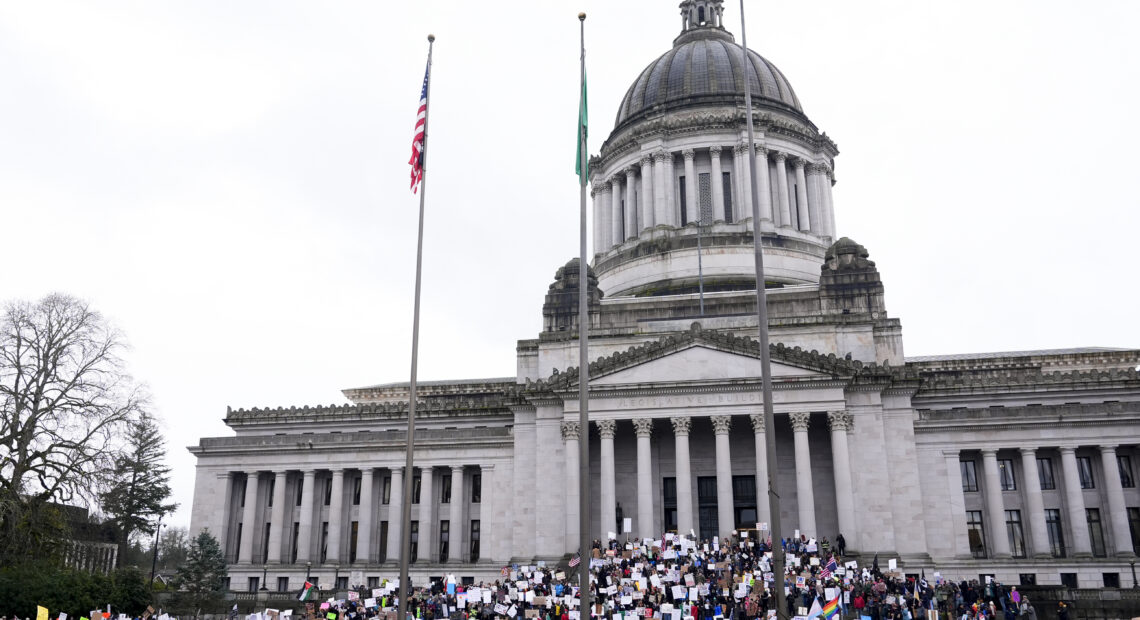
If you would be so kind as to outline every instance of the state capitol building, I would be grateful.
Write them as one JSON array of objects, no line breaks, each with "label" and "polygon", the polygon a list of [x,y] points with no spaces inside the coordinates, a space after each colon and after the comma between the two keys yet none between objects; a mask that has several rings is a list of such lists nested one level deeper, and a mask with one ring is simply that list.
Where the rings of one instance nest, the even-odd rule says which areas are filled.
[{"label": "state capitol building", "polygon": [[[343,390],[350,405],[226,411],[233,436],[203,439],[189,450],[198,458],[191,533],[208,527],[226,549],[232,589],[296,590],[310,574],[324,586],[374,585],[397,576],[403,479],[413,476],[412,578],[449,574],[478,580],[497,576],[505,564],[561,561],[578,549],[578,442],[590,441],[591,538],[660,537],[665,530],[720,537],[770,521],[755,302],[754,233],[762,236],[770,328],[778,471],[771,476],[781,499],[783,534],[846,539],[848,553],[898,559],[901,572],[938,571],[947,578],[1092,587],[1126,585],[1140,540],[1140,383],[1138,350],[1095,348],[905,357],[901,321],[888,311],[887,290],[869,250],[840,234],[835,219],[836,144],[812,123],[786,76],[757,53],[744,54],[722,25],[722,0],[684,0],[680,32],[669,49],[633,78],[608,137],[591,163],[593,262],[587,283],[579,282],[577,258],[558,269],[542,305],[543,331],[517,343],[517,376],[420,383],[414,471],[404,471],[408,384],[393,383]],[[590,429],[578,426],[577,295],[584,286],[588,296]],[[760,221],[752,220],[743,79],[752,81]]]}]

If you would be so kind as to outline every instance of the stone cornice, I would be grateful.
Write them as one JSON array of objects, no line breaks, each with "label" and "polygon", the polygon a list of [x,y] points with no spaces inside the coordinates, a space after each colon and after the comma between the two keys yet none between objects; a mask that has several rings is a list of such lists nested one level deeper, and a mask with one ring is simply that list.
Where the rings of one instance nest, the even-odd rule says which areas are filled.
[{"label": "stone cornice", "polygon": [[[406,419],[409,407],[406,401],[355,405],[349,404],[340,405],[237,409],[227,408],[225,423],[231,427],[249,425],[282,423],[302,421],[322,422],[329,421],[377,421]],[[509,401],[501,394],[430,398],[417,403],[417,417],[447,417],[459,414],[507,414]]]},{"label": "stone cornice", "polygon": [[984,427],[988,430],[1009,430],[1045,426],[1055,428],[1132,425],[1140,424],[1140,402],[1107,402],[1103,403],[1041,406],[986,407],[940,410],[916,409],[917,417],[914,426],[916,433],[942,433],[949,430],[967,427],[974,430]]},{"label": "stone cornice", "polygon": [[[406,439],[406,430],[400,429],[380,432],[361,431],[348,433],[327,433],[272,435],[202,438],[197,446],[190,447],[188,451],[198,456],[208,455],[248,453],[280,453],[284,451],[301,452],[335,449],[339,451],[357,449],[374,451],[386,447],[394,449],[403,447]],[[459,431],[452,429],[417,429],[415,440],[417,449],[444,448],[454,448],[459,440],[466,447],[493,446],[513,444],[510,428],[504,427],[470,428]]]},{"label": "stone cornice", "polygon": [[1065,372],[1045,372],[1035,369],[1015,369],[953,374],[932,374],[922,373],[922,392],[954,392],[981,388],[987,391],[1015,391],[1020,388],[1031,387],[1035,388],[1055,386],[1068,388],[1079,387],[1107,388],[1117,386],[1135,388],[1140,386],[1140,373],[1135,369],[1099,369]]}]

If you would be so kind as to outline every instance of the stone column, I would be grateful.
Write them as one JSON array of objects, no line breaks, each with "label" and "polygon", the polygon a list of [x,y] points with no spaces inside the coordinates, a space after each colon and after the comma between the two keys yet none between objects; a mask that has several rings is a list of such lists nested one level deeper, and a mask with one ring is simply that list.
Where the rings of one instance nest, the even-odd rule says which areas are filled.
[{"label": "stone column", "polygon": [[247,472],[247,477],[242,525],[238,563],[247,564],[252,563],[253,556],[254,534],[256,528],[257,512],[256,508],[258,484],[258,471]]},{"label": "stone column", "polygon": [[673,417],[672,422],[675,438],[676,483],[677,491],[677,513],[678,532],[683,534],[695,529],[693,514],[692,484],[689,445],[689,437],[691,426],[691,418],[683,417]]},{"label": "stone column", "polygon": [[756,145],[756,168],[754,172],[757,179],[757,190],[759,193],[759,201],[761,216],[762,219],[773,220],[771,194],[768,161],[768,151],[764,146]]},{"label": "stone column", "polygon": [[616,501],[614,451],[613,441],[615,433],[616,420],[600,420],[596,422],[600,437],[600,512],[601,516],[600,523],[601,530],[600,539],[606,542],[609,532],[617,532],[616,519]]},{"label": "stone column", "polygon": [[1119,468],[1117,461],[1116,445],[1100,445],[1105,484],[1105,491],[1108,503],[1108,513],[1111,526],[1116,555],[1120,557],[1131,557],[1135,555],[1132,549],[1131,538]]},{"label": "stone column", "polygon": [[361,486],[357,548],[356,550],[357,562],[363,564],[370,564],[373,558],[372,549],[372,534],[374,525],[373,504],[373,494],[374,472],[373,467],[365,465],[361,469]]},{"label": "stone column", "polygon": [[602,212],[603,208],[602,206],[603,198],[600,194],[600,188],[597,184],[590,187],[590,196],[592,204],[593,246],[593,254],[599,254],[604,243],[602,236],[602,223],[603,219]]},{"label": "stone column", "polygon": [[390,467],[391,483],[389,502],[388,519],[389,526],[386,562],[398,562],[402,552],[402,537],[404,490],[403,467]]},{"label": "stone column", "polygon": [[494,490],[494,464],[480,464],[482,487],[480,514],[481,526],[481,534],[480,547],[481,563],[493,562],[504,559],[504,554],[498,550],[500,546],[506,546],[510,543],[499,539],[504,538],[509,541],[509,528],[499,527],[495,521]]},{"label": "stone column", "polygon": [[650,439],[654,420],[647,418],[639,418],[632,421],[635,428],[637,440],[637,527],[636,534],[638,538],[653,537],[655,531],[653,525],[653,506],[652,473]]},{"label": "stone column", "polygon": [[653,227],[655,223],[654,217],[655,201],[653,170],[653,161],[651,155],[647,154],[640,159],[641,175],[641,190],[640,203],[638,210],[639,218],[638,225],[641,230]]},{"label": "stone column", "polygon": [[232,506],[233,484],[234,472],[227,472],[219,476],[224,490],[222,498],[223,502],[221,514],[222,516],[218,533],[218,539],[227,563],[234,561],[230,552],[231,546],[229,540]]},{"label": "stone column", "polygon": [[299,517],[297,548],[297,564],[310,562],[312,558],[311,549],[312,545],[313,517],[313,504],[316,471],[312,470],[305,470],[301,481],[302,487],[302,493]]},{"label": "stone column", "polygon": [[276,564],[281,563],[282,553],[282,539],[283,533],[286,529],[284,519],[286,496],[286,484],[287,472],[283,470],[273,472],[274,480],[273,506],[271,511],[269,543],[267,563]]},{"label": "stone column", "polygon": [[805,174],[805,161],[801,158],[796,160],[795,164],[796,184],[796,191],[799,225],[799,230],[807,232],[813,229],[812,221],[809,212],[809,204],[807,196],[807,184]]},{"label": "stone column", "polygon": [[833,463],[833,473],[836,489],[836,500],[839,532],[844,534],[845,538],[854,541],[858,540],[855,530],[855,518],[852,475],[848,465],[850,461],[847,433],[848,425],[853,421],[853,417],[845,411],[830,411],[828,415],[828,423],[831,436]]},{"label": "stone column", "polygon": [[716,471],[718,518],[718,525],[719,535],[723,538],[731,534],[735,527],[734,503],[729,433],[732,418],[728,416],[713,416],[709,419],[714,427],[716,451],[715,455]]},{"label": "stone column", "polygon": [[580,483],[579,473],[580,465],[579,422],[563,421],[561,425],[561,432],[565,447],[565,471],[566,475],[565,502],[565,533],[566,547],[565,552],[572,553],[578,549],[580,536],[579,523]]},{"label": "stone column", "polygon": [[434,484],[434,469],[430,466],[422,466],[421,471],[421,489],[418,516],[419,526],[419,540],[418,557],[427,562],[435,562],[438,556],[436,552],[435,537]]},{"label": "stone column", "polygon": [[1075,557],[1091,557],[1091,544],[1087,524],[1087,518],[1075,452],[1076,446],[1063,446],[1059,448],[1061,456],[1067,510],[1071,529],[1071,549]]},{"label": "stone column", "polygon": [[751,184],[751,175],[743,174],[750,169],[748,160],[749,156],[749,148],[748,144],[738,144],[735,148],[736,157],[739,161],[738,168],[740,172],[738,186],[740,187],[739,198],[740,196],[739,205],[735,207],[734,221],[739,221],[751,216],[752,203]]},{"label": "stone column", "polygon": [[600,188],[601,196],[599,209],[601,217],[598,245],[595,249],[595,253],[602,253],[608,250],[613,244],[611,234],[613,226],[612,193],[612,185],[608,180],[601,184]]},{"label": "stone column", "polygon": [[622,175],[615,174],[611,181],[611,196],[610,215],[609,219],[611,226],[610,233],[608,239],[609,244],[604,250],[608,250],[615,245],[621,244],[624,240],[624,223],[622,217],[621,203],[623,194],[622,183]]},{"label": "stone column", "polygon": [[1002,558],[1010,557],[1011,552],[1008,534],[1005,524],[1004,504],[1000,484],[1000,475],[996,457],[996,449],[982,449],[985,484],[985,496],[988,518],[991,524],[990,531],[990,538],[995,557]]},{"label": "stone column", "polygon": [[783,227],[792,227],[792,219],[790,207],[786,165],[787,154],[782,152],[777,152],[775,156],[776,161],[777,191],[777,200],[780,212],[780,221],[779,225]]},{"label": "stone column", "polygon": [[793,412],[789,416],[793,428],[798,512],[799,516],[799,528],[802,534],[812,537],[817,536],[814,503],[814,488],[812,479],[811,462],[808,432],[810,421],[810,412]]},{"label": "stone column", "polygon": [[625,169],[625,186],[626,196],[625,201],[624,240],[633,239],[637,237],[639,232],[638,219],[638,207],[636,199],[636,171],[632,166]]},{"label": "stone column", "polygon": [[832,188],[834,180],[833,170],[827,166],[823,180],[823,195],[827,210],[829,226],[827,233],[830,237],[835,238],[836,236],[835,215],[832,194]]},{"label": "stone column", "polygon": [[343,495],[344,469],[334,469],[332,472],[328,538],[326,561],[332,564],[339,564],[341,559],[341,535],[344,512]]},{"label": "stone column", "polygon": [[723,177],[721,155],[722,147],[718,146],[713,146],[709,148],[712,169],[711,178],[711,184],[713,204],[713,221],[723,221],[725,218],[725,208],[722,175]]},{"label": "stone column", "polygon": [[769,484],[766,453],[766,434],[763,414],[755,414],[750,416],[750,421],[754,432],[755,452],[755,483],[759,521],[770,524],[771,520],[769,490]]},{"label": "stone column", "polygon": [[665,179],[666,201],[666,218],[665,223],[671,226],[680,226],[679,205],[679,201],[677,197],[676,182],[675,157],[674,153],[670,151],[665,151]]},{"label": "stone column", "polygon": [[695,169],[695,152],[692,148],[681,151],[684,161],[686,184],[685,192],[686,196],[686,220],[689,222],[697,222],[699,219],[699,205],[697,197],[697,190],[699,182]]},{"label": "stone column", "polygon": [[1051,554],[1043,505],[1043,499],[1034,448],[1022,447],[1020,451],[1023,474],[1022,482],[1026,497],[1027,515],[1032,545],[1032,553],[1027,553],[1027,557],[1048,558]]},{"label": "stone column", "polygon": [[822,236],[826,234],[826,224],[822,216],[820,188],[819,178],[821,173],[821,168],[817,165],[808,163],[805,167],[806,179],[807,201],[809,209],[810,220],[812,223],[812,231],[818,235]]},{"label": "stone column", "polygon": [[462,563],[466,554],[463,544],[465,538],[463,534],[465,530],[464,507],[466,503],[464,493],[464,466],[451,466],[452,476],[452,483],[450,500],[449,529],[449,563]]},{"label": "stone column", "polygon": [[952,538],[955,557],[963,559],[971,557],[971,551],[967,533],[965,500],[962,486],[960,454],[958,450],[944,450],[943,455],[947,472],[948,493],[950,500],[946,512],[951,523]]},{"label": "stone column", "polygon": [[653,194],[654,198],[654,220],[655,225],[669,224],[666,183],[666,167],[665,163],[666,155],[663,151],[658,151],[653,154],[654,168],[653,172],[654,188]]}]

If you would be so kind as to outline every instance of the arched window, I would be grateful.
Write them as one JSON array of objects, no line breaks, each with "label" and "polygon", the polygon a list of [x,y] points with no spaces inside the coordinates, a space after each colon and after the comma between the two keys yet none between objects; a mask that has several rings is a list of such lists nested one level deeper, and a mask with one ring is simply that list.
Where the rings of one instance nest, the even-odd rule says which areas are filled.
[{"label": "arched window", "polygon": [[698,25],[705,25],[706,20],[705,15],[705,9],[703,6],[698,8]]}]

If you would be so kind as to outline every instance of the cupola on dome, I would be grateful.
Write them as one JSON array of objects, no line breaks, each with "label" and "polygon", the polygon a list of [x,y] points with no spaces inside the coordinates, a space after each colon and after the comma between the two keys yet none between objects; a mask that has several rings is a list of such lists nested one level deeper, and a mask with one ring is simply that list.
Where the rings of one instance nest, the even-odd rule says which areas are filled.
[{"label": "cupola on dome", "polygon": [[744,75],[750,79],[754,105],[775,107],[804,114],[800,103],[787,79],[772,63],[750,50],[748,62],[744,61],[740,46],[734,42],[734,37],[722,27],[720,2],[709,0],[689,0],[682,2],[683,32],[675,39],[673,48],[649,64],[627,91],[618,109],[615,128],[655,113],[686,107],[725,104],[744,104]]}]

